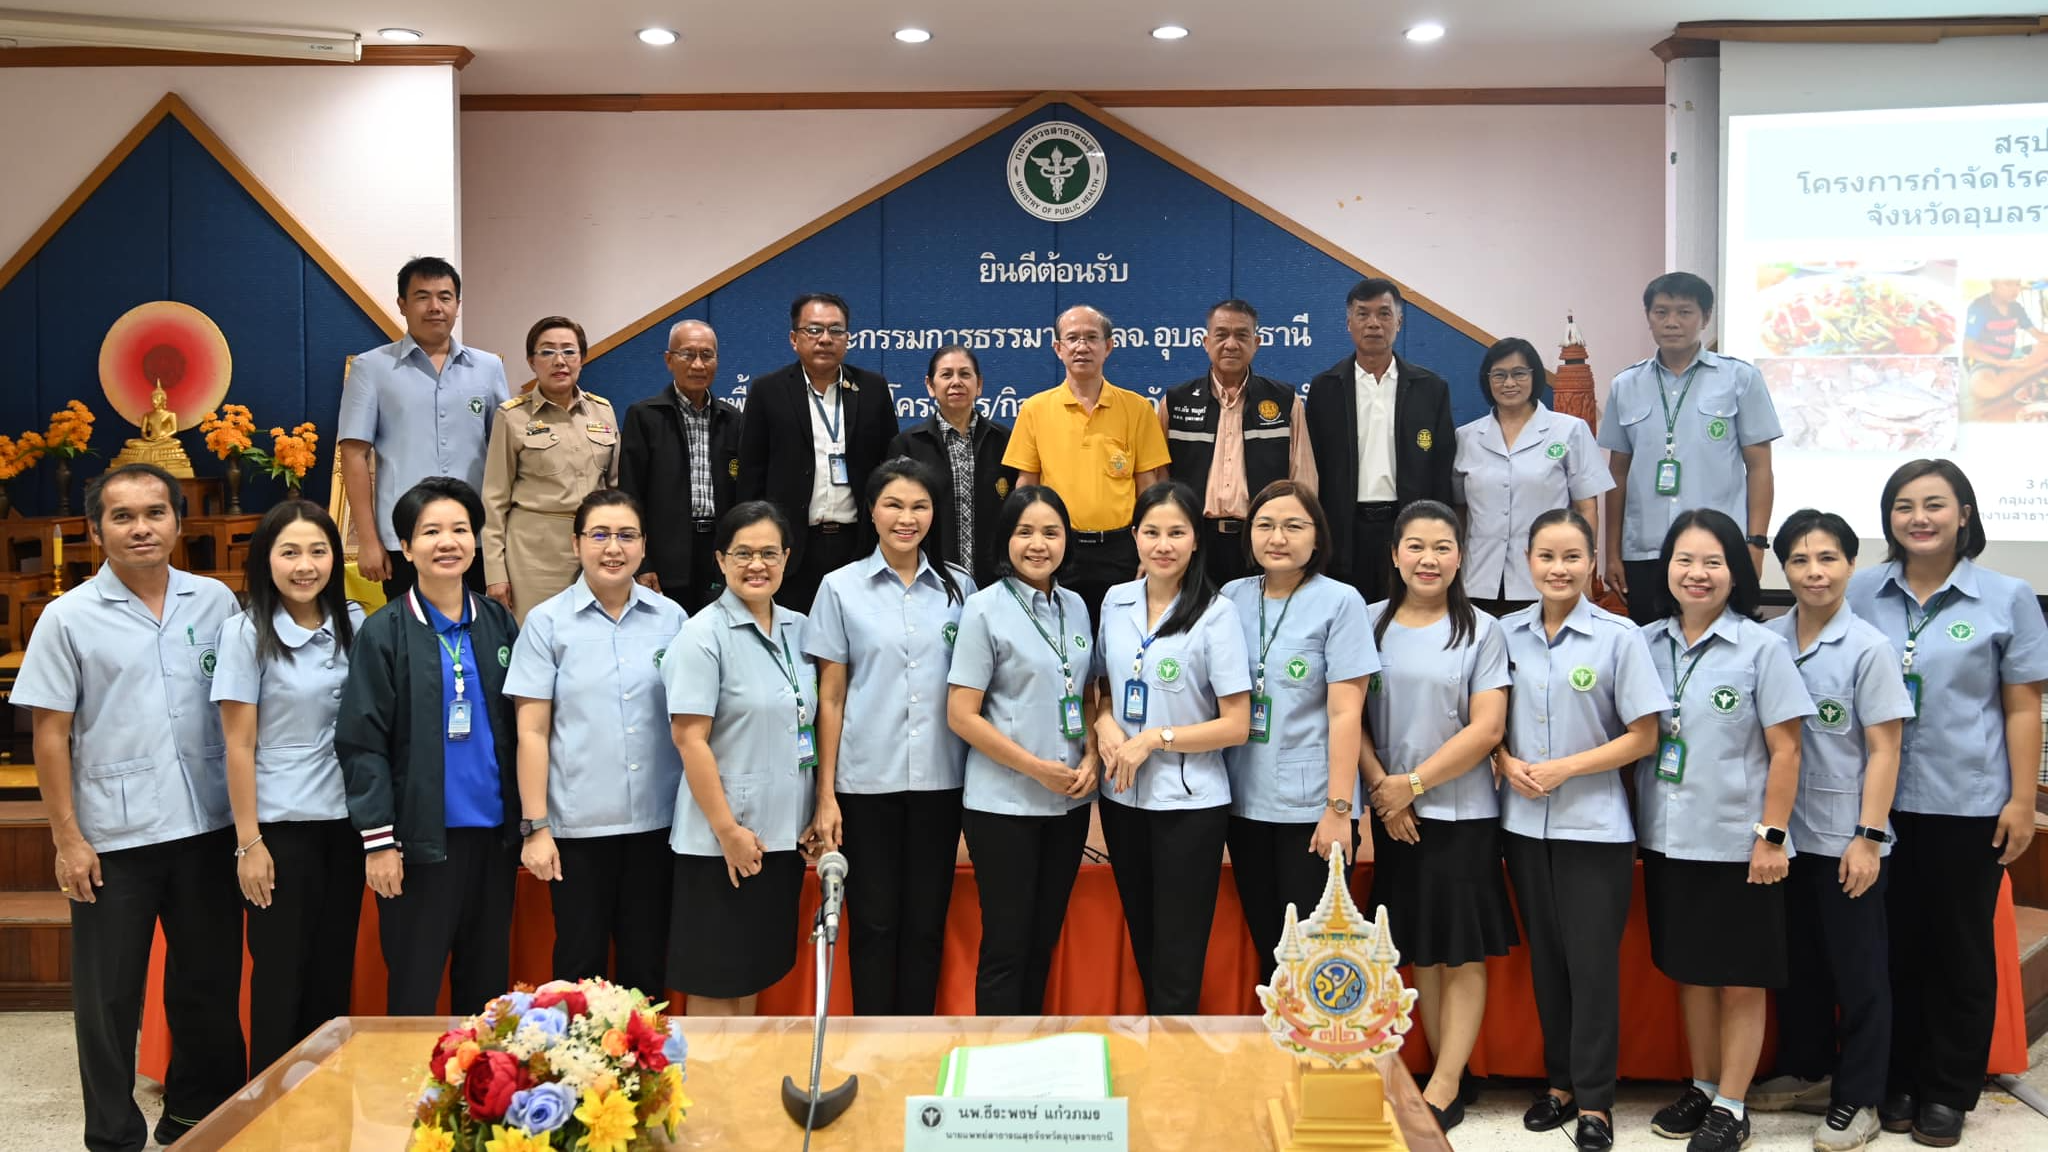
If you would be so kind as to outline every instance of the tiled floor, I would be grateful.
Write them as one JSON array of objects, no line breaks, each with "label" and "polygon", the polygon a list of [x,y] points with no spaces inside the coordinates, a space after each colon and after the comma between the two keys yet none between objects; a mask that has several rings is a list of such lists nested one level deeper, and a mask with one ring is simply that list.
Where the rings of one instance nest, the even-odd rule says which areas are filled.
[{"label": "tiled floor", "polygon": [[[82,1114],[76,1083],[76,1060],[69,1013],[0,1013],[0,1118],[0,1152],[53,1152],[79,1148]],[[1521,1130],[1520,1115],[1532,1097],[1514,1088],[1489,1091],[1451,1136],[1457,1152],[1570,1152],[1570,1126],[1558,1133],[1535,1135]],[[2008,1095],[1988,1091],[1969,1123],[1961,1148],[1974,1152],[2040,1152],[2048,1147],[2048,1120]],[[1682,1144],[1657,1138],[1648,1131],[1649,1115],[1675,1095],[1671,1085],[1624,1085],[1619,1104],[1617,1149],[1645,1152],[1678,1152]],[[1750,1152],[1807,1152],[1817,1119],[1800,1113],[1755,1116]],[[2028,1084],[2048,1094],[2048,1037],[2033,1046]],[[161,1102],[155,1084],[139,1080],[136,1098],[153,1125]],[[1917,1147],[1905,1136],[1883,1136],[1872,1148],[1904,1152]],[[1191,1148],[1174,1152],[1213,1152]]]}]

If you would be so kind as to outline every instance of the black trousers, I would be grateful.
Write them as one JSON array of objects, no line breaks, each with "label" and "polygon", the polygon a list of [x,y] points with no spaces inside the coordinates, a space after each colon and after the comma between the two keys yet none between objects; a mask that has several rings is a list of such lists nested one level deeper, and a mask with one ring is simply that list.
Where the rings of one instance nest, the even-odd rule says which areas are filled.
[{"label": "black trousers", "polygon": [[1393,576],[1392,552],[1394,523],[1399,511],[1396,502],[1360,502],[1353,509],[1353,533],[1351,559],[1344,578],[1360,591],[1369,604],[1388,598]]},{"label": "black trousers", "polygon": [[696,520],[684,520],[668,530],[692,533],[692,542],[686,583],[679,587],[672,587],[664,583],[662,591],[692,615],[717,599],[723,587],[723,577],[716,563],[715,548],[715,527],[699,529]]},{"label": "black trousers", "polygon": [[1537,839],[1504,832],[1503,852],[1528,942],[1535,1000],[1543,1036],[1547,1086],[1570,1092],[1580,1109],[1613,1112],[1620,1029],[1620,948],[1634,885],[1634,844]]},{"label": "black trousers", "polygon": [[1201,526],[1200,539],[1201,554],[1207,573],[1217,586],[1256,573],[1256,567],[1246,556],[1248,541],[1248,522],[1241,519],[1227,521],[1235,530],[1227,532],[1221,530],[1217,519],[1205,518]]},{"label": "black trousers", "polygon": [[1893,1014],[1887,1089],[1960,1110],[1974,1109],[1985,1078],[1996,1011],[1997,978],[1993,920],[2004,870],[1991,843],[1997,818],[1924,815],[1896,810],[1890,815],[1898,839],[1890,860],[1886,907]]},{"label": "black trousers", "polygon": [[1473,598],[1471,602],[1473,607],[1499,619],[1527,607],[1535,601],[1527,600],[1499,598]]},{"label": "black trousers", "polygon": [[406,860],[400,896],[380,901],[380,945],[388,972],[386,1015],[434,1016],[444,970],[449,976],[452,1014],[465,1015],[480,1011],[487,1001],[509,990],[509,936],[518,854],[497,828],[456,828],[446,830],[446,860],[436,864]]},{"label": "black trousers", "polygon": [[[400,549],[390,549],[388,553],[391,575],[381,583],[387,602],[399,600],[417,583],[418,575],[416,567],[408,560]],[[484,567],[479,556],[473,560],[464,577],[464,584],[471,591],[480,595],[485,591]]]},{"label": "black trousers", "polygon": [[982,929],[976,985],[976,1013],[985,1016],[1042,1015],[1046,985],[1088,833],[1088,806],[1080,805],[1057,817],[1005,815],[963,810],[962,827],[977,877]]},{"label": "black trousers", "polygon": [[1838,879],[1839,857],[1803,853],[1792,858],[1787,882],[1788,984],[1777,996],[1777,1070],[1811,1080],[1833,1076],[1832,1103],[1872,1108],[1881,1103],[1886,1085],[1892,1016],[1891,990],[1888,978],[1886,892],[1890,860],[1883,861],[1874,886],[1857,899],[1846,896]]},{"label": "black trousers", "polygon": [[633,834],[556,839],[563,879],[549,883],[555,933],[552,974],[557,979],[573,981],[602,976],[623,987],[638,989],[658,998],[665,981],[674,867],[666,829]]},{"label": "black trousers", "polygon": [[1093,638],[1095,625],[1099,622],[1101,603],[1109,587],[1132,580],[1139,574],[1135,542],[1128,527],[1100,533],[1075,533],[1069,540],[1065,562],[1059,573],[1060,583],[1076,592],[1087,605],[1090,619],[1089,635]]},{"label": "black trousers", "polygon": [[1106,845],[1146,997],[1147,1013],[1154,1015],[1197,1015],[1228,826],[1228,806],[1187,810],[1146,810],[1103,799],[1098,805]]},{"label": "black trousers", "polygon": [[1667,587],[1669,575],[1657,559],[1636,561],[1624,561],[1624,571],[1629,587],[1627,595],[1628,613],[1632,621],[1640,625],[1652,624],[1664,614],[1669,600]]},{"label": "black trousers", "polygon": [[[1228,819],[1227,840],[1235,884],[1249,931],[1259,957],[1261,983],[1269,983],[1276,966],[1275,952],[1280,940],[1287,905],[1292,902],[1299,917],[1305,917],[1318,905],[1328,879],[1328,862],[1310,851],[1316,823],[1274,823],[1233,816]],[[1358,839],[1355,819],[1345,859],[1355,861]]]},{"label": "black trousers", "polygon": [[932,1015],[935,1011],[945,933],[960,840],[962,789],[877,794],[837,793],[843,824],[844,853],[850,863],[846,883],[851,978],[855,1013],[862,1015]]},{"label": "black trousers", "polygon": [[168,950],[162,997],[173,1040],[164,1093],[164,1115],[194,1124],[242,1087],[247,1078],[246,1052],[239,1017],[242,947],[242,907],[235,870],[233,829],[228,829],[99,855],[102,878],[94,903],[71,902],[71,968],[75,1034],[85,1115],[84,1146],[94,1152],[141,1152],[149,1138],[145,1120],[134,1100],[137,1043],[154,931],[161,920]]},{"label": "black trousers", "polygon": [[825,575],[859,558],[862,554],[862,536],[855,523],[840,524],[816,524],[799,529],[794,552],[786,567],[783,582],[775,597],[777,603],[794,611],[809,613],[820,583]]},{"label": "black trousers", "polygon": [[354,963],[364,887],[365,860],[360,837],[348,819],[324,821],[286,821],[260,824],[259,829],[274,864],[274,888],[269,908],[246,907],[247,946],[250,957],[250,1071],[266,1069],[327,1020],[350,1013]]}]

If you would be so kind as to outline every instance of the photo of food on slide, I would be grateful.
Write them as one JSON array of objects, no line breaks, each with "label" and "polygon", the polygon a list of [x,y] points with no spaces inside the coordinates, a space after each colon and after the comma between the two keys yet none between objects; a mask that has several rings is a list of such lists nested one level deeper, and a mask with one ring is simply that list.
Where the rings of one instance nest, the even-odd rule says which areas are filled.
[{"label": "photo of food on slide", "polygon": [[1955,448],[1958,418],[1958,362],[1952,357],[1769,358],[1757,361],[1780,418],[1787,446],[1805,449],[1939,453]]},{"label": "photo of food on slide", "polygon": [[2048,261],[2032,268],[1973,268],[1962,286],[1968,302],[1965,316],[1963,353],[1967,383],[1964,398],[1964,420],[1992,423],[2048,421],[2048,332],[2043,332],[2044,312],[2048,312]]},{"label": "photo of food on slide", "polygon": [[1761,265],[1758,271],[1759,354],[1777,356],[1905,355],[1909,356],[1954,355],[1959,326],[1954,309],[1956,297],[1956,261],[1866,261],[1784,262]]}]

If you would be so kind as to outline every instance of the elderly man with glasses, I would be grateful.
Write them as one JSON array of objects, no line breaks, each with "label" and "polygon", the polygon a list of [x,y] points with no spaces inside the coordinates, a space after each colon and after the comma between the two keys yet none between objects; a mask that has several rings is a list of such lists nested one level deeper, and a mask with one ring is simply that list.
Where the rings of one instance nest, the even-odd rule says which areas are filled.
[{"label": "elderly man with glasses", "polygon": [[743,417],[740,407],[711,393],[718,371],[718,336],[709,324],[692,318],[672,325],[663,358],[673,385],[629,407],[624,418],[618,486],[641,502],[649,542],[640,574],[640,583],[666,595],[693,615],[716,599],[721,585],[713,543],[717,520],[736,502]]}]

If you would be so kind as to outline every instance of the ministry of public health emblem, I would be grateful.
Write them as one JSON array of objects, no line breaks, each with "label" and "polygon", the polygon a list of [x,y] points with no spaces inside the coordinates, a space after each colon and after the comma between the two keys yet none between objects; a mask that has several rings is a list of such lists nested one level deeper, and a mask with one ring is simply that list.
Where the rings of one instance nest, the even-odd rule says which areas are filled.
[{"label": "ministry of public health emblem", "polygon": [[1966,621],[1957,621],[1949,626],[1947,633],[1951,639],[1957,642],[1964,642],[1969,640],[1974,636],[1975,632],[1973,625]]},{"label": "ministry of public health emblem", "polygon": [[1552,442],[1546,450],[1546,454],[1550,460],[1560,460],[1564,458],[1567,452],[1566,446],[1560,442]]},{"label": "ministry of public health emblem", "polygon": [[1711,439],[1718,441],[1725,439],[1728,434],[1729,426],[1726,420],[1717,418],[1709,422],[1707,429],[1708,434]]},{"label": "ministry of public health emblem", "polygon": [[949,622],[943,626],[941,631],[942,639],[950,649],[956,642],[958,631],[958,627],[956,623]]},{"label": "ministry of public health emblem", "polygon": [[1057,222],[1076,219],[1086,214],[1101,199],[1107,180],[1107,161],[1101,145],[1088,131],[1070,122],[1050,121],[1033,126],[1018,137],[1008,158],[1007,181],[1014,198],[1025,211],[1040,219]]},{"label": "ministry of public health emblem", "polygon": [[1285,674],[1292,680],[1297,682],[1304,681],[1310,673],[1310,664],[1303,658],[1298,656],[1289,660],[1284,668]]},{"label": "ministry of public health emblem", "polygon": [[1831,731],[1845,729],[1848,719],[1848,711],[1844,704],[1836,700],[1824,698],[1816,701],[1816,718],[1820,727]]},{"label": "ministry of public health emblem", "polygon": [[209,679],[213,678],[217,667],[217,655],[215,649],[209,648],[203,652],[201,659],[200,666],[203,675]]},{"label": "ministry of public health emblem", "polygon": [[1731,686],[1723,685],[1715,688],[1709,698],[1711,706],[1718,712],[1725,715],[1734,713],[1740,705],[1742,700],[1741,692]]},{"label": "ministry of public health emblem", "polygon": [[1582,665],[1573,668],[1569,674],[1569,682],[1574,689],[1580,692],[1590,691],[1597,683],[1597,674],[1592,667]]},{"label": "ministry of public health emblem", "polygon": [[484,399],[480,396],[472,396],[468,403],[468,407],[473,414],[481,416],[483,414],[485,406]]},{"label": "ministry of public health emblem", "polygon": [[1159,678],[1162,683],[1173,683],[1179,679],[1182,671],[1181,666],[1175,658],[1169,657],[1162,660],[1157,669]]}]

